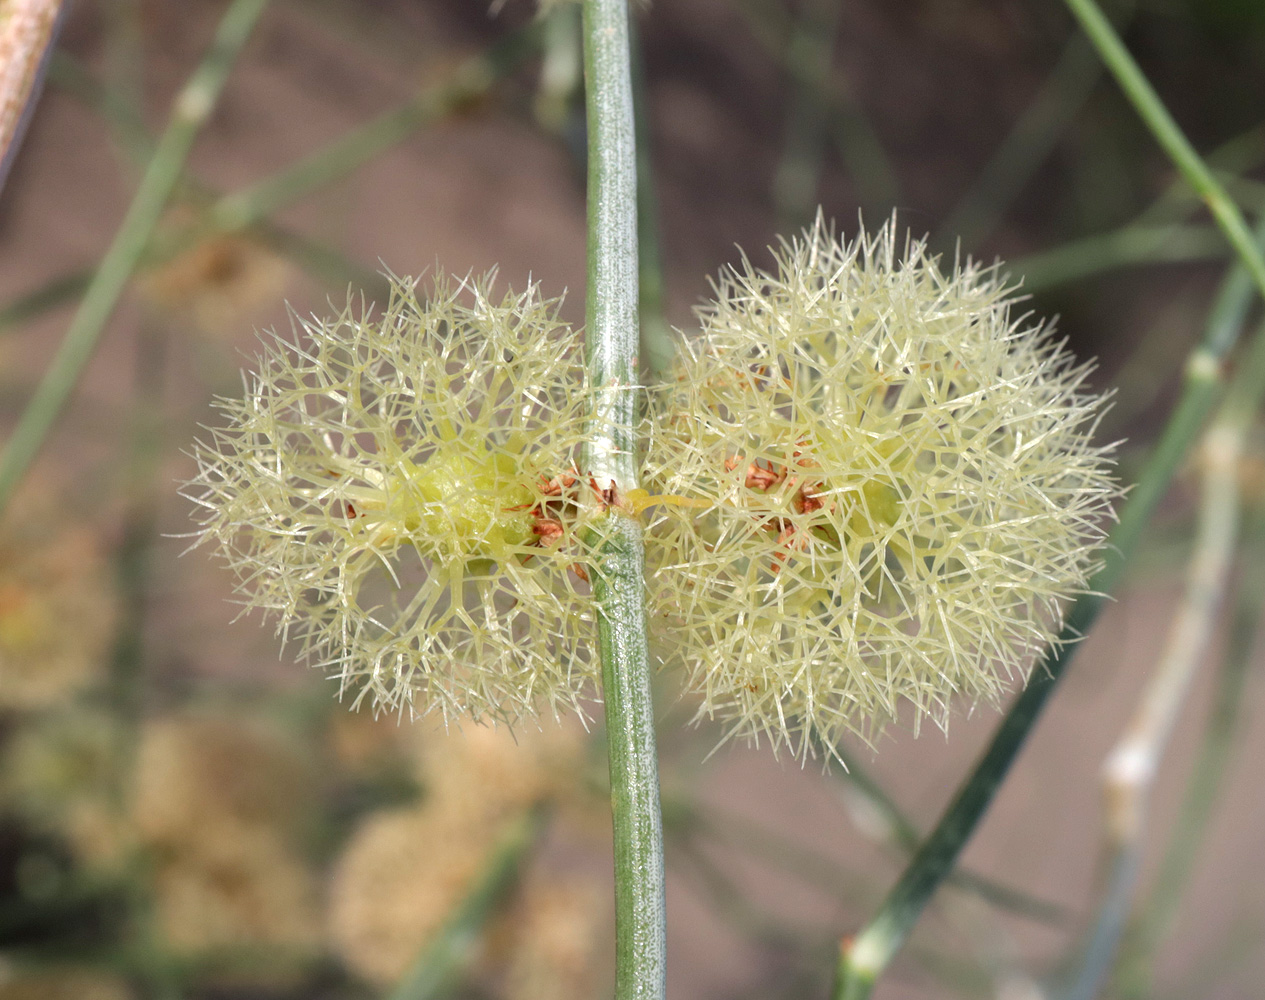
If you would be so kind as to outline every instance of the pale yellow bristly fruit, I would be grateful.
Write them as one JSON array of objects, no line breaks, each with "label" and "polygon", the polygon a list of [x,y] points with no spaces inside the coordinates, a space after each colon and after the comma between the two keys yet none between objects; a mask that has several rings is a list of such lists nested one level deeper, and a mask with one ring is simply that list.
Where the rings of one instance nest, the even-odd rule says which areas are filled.
[{"label": "pale yellow bristly fruit", "polygon": [[868,738],[910,702],[915,726],[925,716],[944,726],[953,699],[997,701],[1059,633],[1064,601],[1087,587],[1117,489],[1110,475],[1112,449],[1094,442],[1105,399],[1085,387],[1090,365],[1076,363],[1047,326],[1020,314],[998,271],[966,262],[943,268],[918,240],[898,248],[893,223],[846,243],[820,219],[798,239],[779,245],[773,271],[761,271],[746,261],[719,277],[714,301],[699,309],[700,334],[683,342],[669,384],[653,394],[646,482],[653,492],[708,500],[708,510],[656,506],[648,552],[651,616],[661,627],[666,659],[684,665],[702,716],[728,721],[730,733],[810,753],[814,730],[828,745],[849,730]]},{"label": "pale yellow bristly fruit", "polygon": [[297,322],[293,340],[268,340],[243,399],[220,401],[228,421],[193,451],[200,470],[185,492],[202,507],[200,541],[215,544],[235,572],[244,605],[263,609],[313,664],[339,678],[345,691],[387,708],[507,721],[579,705],[593,677],[594,624],[585,565],[592,487],[576,473],[588,399],[578,333],[557,319],[558,300],[543,299],[535,287],[493,298],[493,275],[458,281],[439,274],[420,300],[413,282],[393,278],[393,297],[381,314],[350,304],[338,317]]}]

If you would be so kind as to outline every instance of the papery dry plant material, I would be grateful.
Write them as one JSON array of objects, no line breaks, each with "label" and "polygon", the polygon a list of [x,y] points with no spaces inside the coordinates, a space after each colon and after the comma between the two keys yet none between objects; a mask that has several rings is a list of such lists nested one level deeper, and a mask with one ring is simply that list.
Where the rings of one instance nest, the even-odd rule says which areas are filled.
[{"label": "papery dry plant material", "polygon": [[507,728],[465,724],[460,732],[427,732],[422,742],[418,776],[426,792],[419,805],[371,814],[354,833],[336,864],[330,896],[329,933],[334,949],[352,969],[374,983],[395,983],[448,920],[482,874],[509,826],[528,810],[545,801],[557,802],[575,793],[582,740],[576,730],[552,726],[542,731],[525,726],[513,734]]},{"label": "papery dry plant material", "polygon": [[799,239],[781,245],[770,273],[744,263],[720,277],[714,301],[699,309],[701,334],[683,343],[671,383],[655,395],[646,483],[664,493],[708,500],[708,512],[660,506],[649,545],[651,612],[701,700],[698,714],[728,720],[732,733],[810,753],[813,730],[829,745],[846,730],[870,737],[908,701],[916,715],[945,725],[953,697],[995,702],[1058,635],[1064,601],[1087,586],[1117,489],[1110,476],[1110,449],[1093,440],[1105,399],[1085,387],[1091,365],[1076,363],[1048,327],[1020,314],[997,269],[957,262],[947,271],[914,240],[898,253],[894,223],[845,243],[821,219]]},{"label": "papery dry plant material", "polygon": [[124,815],[119,800],[118,778],[122,770],[127,741],[125,730],[117,718],[100,708],[72,702],[62,708],[21,717],[5,745],[0,761],[0,794],[5,805],[37,828],[64,838],[79,859],[96,868],[122,865],[135,845],[135,831]]},{"label": "papery dry plant material", "polygon": [[64,967],[25,971],[9,970],[0,977],[0,1000],[130,1000],[135,994],[124,980],[108,972],[86,968]]},{"label": "papery dry plant material", "polygon": [[61,0],[0,0],[0,190],[15,150],[15,143],[20,142],[23,119],[40,75],[40,68],[50,44],[62,5]]},{"label": "papery dry plant material", "polygon": [[315,772],[300,748],[278,729],[229,715],[189,714],[153,720],[142,728],[133,781],[131,815],[137,837],[153,856],[155,917],[169,947],[186,955],[265,946],[286,950],[297,956],[315,954],[321,936],[315,877],[301,854],[299,840],[315,806]]},{"label": "papery dry plant material", "polygon": [[25,487],[5,514],[0,530],[0,708],[24,710],[45,708],[64,701],[102,678],[117,611],[115,593],[96,538],[86,526],[74,523],[64,509],[45,495],[40,483]]}]

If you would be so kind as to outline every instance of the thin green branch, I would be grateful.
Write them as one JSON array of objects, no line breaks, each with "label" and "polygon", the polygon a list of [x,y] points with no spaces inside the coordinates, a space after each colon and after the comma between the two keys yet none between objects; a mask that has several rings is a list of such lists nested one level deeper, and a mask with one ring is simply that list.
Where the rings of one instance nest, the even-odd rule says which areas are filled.
[{"label": "thin green branch", "polygon": [[[1119,583],[1142,532],[1223,389],[1225,378],[1222,363],[1241,337],[1243,312],[1253,293],[1250,279],[1240,264],[1228,277],[1210,314],[1204,337],[1187,359],[1184,384],[1178,403],[1128,500],[1105,549],[1104,567],[1090,583],[1090,590],[1071,607],[1058,643],[1047,653],[1008,712],[988,748],[881,907],[864,929],[839,949],[833,1000],[859,1000],[869,995],[874,983],[901,947],[930,898],[952,870],[958,856],[984,814],[1077,648],[1077,641],[1089,632],[1106,600]],[[1265,351],[1265,342],[1258,336],[1252,352]]]},{"label": "thin green branch", "polygon": [[1131,225],[1119,229],[1082,238],[1012,261],[1008,270],[1022,278],[1025,293],[1040,290],[1103,273],[1109,270],[1139,264],[1171,263],[1215,259],[1226,256],[1225,240],[1213,226],[1174,224],[1142,227]]},{"label": "thin green branch", "polygon": [[169,123],[112,244],[104,256],[62,344],[0,458],[0,510],[3,509],[63,407],[94,350],[102,330],[140,258],[181,173],[198,133],[214,108],[236,58],[268,0],[233,0],[222,18],[207,55],[176,98]]},{"label": "thin green branch", "polygon": [[791,74],[792,91],[786,113],[786,131],[782,156],[773,178],[773,198],[782,231],[799,229],[811,219],[816,207],[825,150],[827,107],[824,95],[832,70],[833,52],[842,12],[842,0],[809,0],[801,6],[787,45],[784,61]]},{"label": "thin green branch", "polygon": [[463,901],[457,906],[440,932],[418,957],[413,966],[396,988],[388,994],[387,1000],[432,1000],[449,995],[462,970],[472,959],[479,934],[487,923],[496,906],[516,881],[525,858],[538,839],[543,823],[542,810],[535,810],[513,824],[501,842],[481,876]]},{"label": "thin green branch", "polygon": [[634,105],[636,132],[640,342],[642,370],[652,377],[664,374],[670,367],[676,351],[665,315],[665,289],[658,221],[658,202],[650,153],[648,103],[644,63],[635,21],[630,23],[633,60]]},{"label": "thin green branch", "polygon": [[[1059,905],[968,870],[951,872],[946,881],[963,890],[974,894],[992,906],[1053,926],[1059,926],[1067,923],[1068,913]],[[848,783],[854,793],[864,799],[867,806],[878,814],[891,841],[907,856],[913,856],[923,839],[916,826],[872,776],[853,759],[837,750],[836,754],[848,770],[841,777]]]},{"label": "thin green branch", "polygon": [[1130,910],[1144,850],[1151,790],[1183,705],[1205,656],[1236,553],[1240,523],[1239,466],[1250,427],[1265,395],[1265,330],[1260,329],[1250,352],[1238,369],[1215,420],[1204,437],[1200,518],[1185,597],[1171,628],[1164,653],[1128,730],[1107,759],[1104,770],[1109,840],[1113,851],[1110,878],[1076,978],[1069,991],[1069,1000],[1094,1000],[1111,969]]},{"label": "thin green branch", "polygon": [[[846,170],[858,189],[859,200],[866,209],[885,213],[901,199],[894,167],[877,133],[840,76],[827,76],[821,80],[820,100],[825,112],[825,122]],[[789,41],[794,29],[791,15],[783,5],[765,0],[737,0],[736,6],[747,22],[753,36],[789,75],[796,76],[799,67],[787,60],[791,50]]]},{"label": "thin green branch", "polygon": [[1102,67],[1088,43],[1078,35],[1068,42],[1047,79],[940,228],[947,240],[960,240],[964,247],[973,248],[994,229],[1008,207],[1024,188],[1038,167],[1046,159],[1097,85]]},{"label": "thin green branch", "polygon": [[636,148],[627,0],[583,0],[583,26],[588,138],[586,349],[593,399],[584,455],[585,469],[603,493],[604,525],[593,533],[596,550],[591,566],[596,601],[609,760],[614,839],[616,927],[616,1000],[662,1000],[665,990],[665,928],[663,846],[645,610],[643,526],[621,500],[638,487],[635,432],[638,390],[638,274]]},{"label": "thin green branch", "polygon": [[1136,1000],[1153,996],[1152,980],[1155,957],[1176,921],[1183,896],[1221,792],[1244,707],[1243,692],[1253,661],[1252,654],[1265,630],[1260,612],[1265,596],[1265,510],[1259,512],[1245,533],[1246,549],[1241,558],[1243,577],[1240,582],[1227,647],[1217,675],[1216,691],[1199,755],[1189,778],[1174,832],[1149,899],[1135,910],[1135,928],[1125,939],[1132,942],[1121,959],[1116,980],[1120,996]]},{"label": "thin green branch", "polygon": [[81,270],[58,276],[45,284],[19,297],[0,310],[0,335],[50,310],[73,301],[84,293],[91,283],[93,276],[91,270]]},{"label": "thin green branch", "polygon": [[[268,223],[268,217],[313,192],[319,186],[339,180],[417,130],[483,97],[495,82],[514,70],[533,49],[539,29],[533,26],[508,36],[487,52],[472,57],[458,67],[450,79],[429,88],[404,105],[355,128],[309,157],[247,188],[216,199],[199,226],[162,248],[147,247],[141,265],[163,262],[203,237],[257,228],[266,241],[290,255],[319,279],[347,278],[364,287],[372,287],[378,279],[349,266],[332,252]],[[73,61],[58,59],[53,68],[56,80],[96,108],[111,124],[121,144],[135,151],[145,149],[149,140],[142,127],[117,100],[101,93],[99,88]],[[76,297],[89,283],[89,275],[77,271],[52,280],[0,310],[0,332]]]},{"label": "thin green branch", "polygon": [[258,183],[220,199],[208,214],[214,230],[224,232],[245,228],[358,169],[420,129],[480,100],[498,80],[518,66],[537,47],[541,29],[539,21],[505,37],[486,51],[468,58],[442,83],[425,90],[414,99],[355,128],[332,143]]},{"label": "thin green branch", "polygon": [[[1259,123],[1224,142],[1207,155],[1205,162],[1221,176],[1240,176],[1259,167],[1265,160],[1265,123]],[[1162,193],[1134,219],[1134,224],[1141,226],[1157,225],[1174,219],[1185,212],[1187,205],[1201,203],[1197,195],[1179,174],[1173,178]]]},{"label": "thin green branch", "polygon": [[541,68],[533,109],[536,120],[544,129],[568,139],[574,116],[582,99],[583,81],[581,31],[581,11],[573,2],[554,5],[544,16]]},{"label": "thin green branch", "polygon": [[1206,203],[1215,221],[1239,257],[1261,294],[1265,297],[1265,257],[1255,243],[1238,208],[1187,139],[1094,0],[1066,0],[1069,7],[1147,126],[1188,183]]},{"label": "thin green branch", "polygon": [[[1068,996],[1070,1000],[1091,1000],[1098,995],[1113,962],[1131,907],[1146,841],[1152,790],[1182,708],[1212,640],[1233,563],[1240,521],[1239,465],[1247,423],[1228,417],[1224,403],[1220,415],[1204,435],[1200,513],[1184,597],[1169,629],[1164,650],[1128,728],[1103,764],[1103,784],[1111,873]],[[1256,346],[1265,345],[1265,336],[1257,336]]]},{"label": "thin green branch", "polygon": [[[1013,273],[1024,276],[1024,290],[1031,291],[1096,275],[1110,269],[1134,265],[1222,258],[1230,249],[1213,226],[1182,223],[1196,203],[1185,181],[1178,177],[1144,210],[1128,224],[1111,231],[1078,238],[1058,246],[1009,262]],[[1242,173],[1256,168],[1265,158],[1265,126],[1257,125],[1217,147],[1207,158],[1227,184],[1239,185]]]},{"label": "thin green branch", "polygon": [[[379,272],[361,266],[337,250],[261,218],[249,227],[257,237],[276,252],[288,258],[322,283],[356,287],[372,299],[386,299],[390,285]],[[78,61],[63,53],[57,53],[50,68],[50,80],[68,91],[104,118],[120,147],[130,159],[142,165],[152,157],[155,144],[137,110],[104,88]],[[176,234],[152,238],[138,266],[141,270],[160,265],[181,253],[207,231],[196,224]],[[184,198],[201,212],[224,197],[221,192],[186,174],[173,196]],[[0,312],[0,333],[12,322],[10,308]],[[48,288],[73,295],[76,285],[68,283]],[[13,305],[22,306],[45,290],[38,290]],[[36,310],[44,304],[58,304],[57,299],[35,300]]]}]

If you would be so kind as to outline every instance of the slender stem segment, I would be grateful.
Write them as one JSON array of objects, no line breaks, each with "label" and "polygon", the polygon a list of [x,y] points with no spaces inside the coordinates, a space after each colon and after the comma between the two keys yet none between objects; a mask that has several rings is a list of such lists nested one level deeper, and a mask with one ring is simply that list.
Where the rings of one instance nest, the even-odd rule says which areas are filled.
[{"label": "slender stem segment", "polygon": [[665,923],[662,833],[644,600],[642,528],[618,501],[637,485],[635,433],[638,371],[638,285],[636,153],[627,0],[583,0],[583,23],[588,135],[588,273],[586,307],[587,354],[594,401],[585,454],[585,470],[612,501],[603,527],[594,533],[597,549],[592,566],[599,625],[614,834],[617,969],[616,1000],[661,1000],[665,993]]},{"label": "slender stem segment", "polygon": [[387,995],[387,1000],[434,1000],[451,995],[460,975],[476,951],[480,936],[496,907],[516,881],[526,858],[539,836],[544,818],[540,810],[535,810],[514,823],[463,901],[454,908],[446,924],[418,957],[413,966],[396,988]]},{"label": "slender stem segment", "polygon": [[1261,294],[1265,296],[1265,257],[1255,243],[1236,205],[1190,143],[1128,51],[1095,0],[1065,0],[1068,6],[1146,125],[1186,180],[1207,205],[1215,221],[1240,258]]},{"label": "slender stem segment", "polygon": [[116,236],[99,267],[57,353],[0,457],[0,511],[4,507],[25,471],[37,453],[92,354],[101,333],[142,254],[180,176],[196,136],[214,108],[236,58],[266,6],[268,0],[234,0],[222,18],[209,51],[176,98],[170,120]]}]

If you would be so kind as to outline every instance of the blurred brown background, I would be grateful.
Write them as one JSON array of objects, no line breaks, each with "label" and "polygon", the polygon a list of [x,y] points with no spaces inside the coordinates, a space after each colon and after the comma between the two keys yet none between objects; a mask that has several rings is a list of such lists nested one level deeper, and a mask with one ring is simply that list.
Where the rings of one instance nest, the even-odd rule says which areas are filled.
[{"label": "blurred brown background", "polygon": [[[135,279],[0,538],[0,678],[21,694],[0,698],[5,753],[0,848],[0,996],[362,997],[385,991],[494,849],[461,831],[496,827],[525,808],[506,771],[558,805],[543,848],[452,995],[473,997],[594,996],[610,992],[608,848],[600,748],[552,729],[519,748],[336,714],[330,683],[298,666],[256,618],[232,623],[229,575],[199,552],[180,559],[191,506],[175,492],[193,467],[182,451],[214,416],[211,396],[235,392],[258,330],[287,324],[285,308],[324,314],[383,265],[398,273],[500,269],[502,283],[569,292],[564,314],[582,320],[584,273],[583,122],[564,9],[554,11],[547,73],[536,54],[475,99],[244,232],[206,235],[196,228],[214,194],[250,186],[446,79],[467,59],[529,24],[536,10],[512,0],[494,17],[479,0],[274,0],[240,59],[158,238],[173,248]],[[890,216],[943,251],[1006,259],[1083,355],[1101,358],[1097,384],[1119,389],[1104,435],[1128,438],[1121,474],[1131,478],[1172,401],[1186,348],[1199,336],[1228,255],[1170,167],[1056,2],[676,0],[638,9],[668,321],[685,330],[711,274],[809,221],[819,203],[846,235]],[[693,1000],[825,996],[836,939],[861,925],[904,863],[881,818],[845,777],[741,747],[711,751],[719,731],[681,728],[689,715],[666,679],[660,696],[669,851],[669,996]],[[1038,920],[951,886],[941,893],[876,997],[1036,996],[1075,956],[1103,886],[1100,766],[1139,699],[1179,594],[1195,499],[1190,469],[1175,486],[1124,591],[1088,641],[962,861],[966,868],[1051,905]],[[108,245],[134,191],[145,130],[156,135],[225,5],[217,0],[78,0],[65,27],[49,84],[0,203],[0,410],[11,425],[65,330],[73,299],[43,307],[25,297],[93,266]],[[1145,962],[1131,941],[1107,996],[1256,997],[1265,978],[1265,809],[1257,763],[1265,757],[1259,643],[1231,731],[1230,753],[1173,931]],[[1265,6],[1251,0],[1147,0],[1112,8],[1127,42],[1198,149],[1212,154],[1249,214],[1265,209]],[[851,753],[922,830],[931,826],[999,719],[992,709],[963,705],[948,733],[895,731]],[[1220,681],[1211,655],[1162,765],[1139,897],[1149,899]],[[1245,500],[1255,511],[1265,499],[1259,447],[1245,472]],[[484,790],[478,803],[445,791],[445,773]],[[283,788],[302,791],[289,806],[268,808]]]}]

